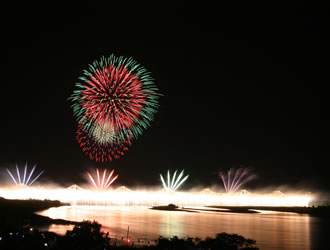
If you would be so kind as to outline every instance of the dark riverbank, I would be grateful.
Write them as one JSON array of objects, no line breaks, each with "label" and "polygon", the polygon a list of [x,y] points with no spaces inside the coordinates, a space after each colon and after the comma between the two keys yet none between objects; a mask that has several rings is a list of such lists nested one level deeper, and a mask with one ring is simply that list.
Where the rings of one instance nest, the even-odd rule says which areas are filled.
[{"label": "dark riverbank", "polygon": [[323,206],[313,207],[315,206],[309,207],[280,207],[260,206],[244,206],[240,207],[234,206],[205,206],[207,207],[217,209],[228,209],[232,211],[236,211],[239,212],[240,210],[245,211],[243,210],[251,211],[260,210],[267,211],[288,212],[296,213],[301,214],[308,214],[312,216],[329,217],[330,217],[330,206]]},{"label": "dark riverbank", "polygon": [[31,228],[37,226],[43,226],[52,224],[71,225],[77,224],[77,222],[63,220],[61,219],[52,219],[48,217],[35,214],[35,212],[45,210],[54,207],[64,206],[70,204],[61,203],[60,201],[44,200],[10,200],[0,197],[0,232],[3,231],[19,229],[26,228]]},{"label": "dark riverbank", "polygon": [[185,208],[188,209],[196,211],[199,211],[204,212],[202,211],[209,212],[214,212],[231,213],[260,213],[257,211],[251,210],[248,208],[234,207],[236,208],[221,208],[207,209],[201,208]]},{"label": "dark riverbank", "polygon": [[261,213],[257,210],[265,211],[288,212],[302,214],[308,214],[312,216],[325,217],[330,217],[330,206],[306,207],[281,207],[259,206],[205,206],[205,208],[196,208],[184,207],[180,208],[172,203],[168,205],[160,206],[154,206],[150,209],[159,210],[172,211],[195,212],[210,212],[233,213]]},{"label": "dark riverbank", "polygon": [[159,206],[155,206],[151,207],[151,209],[158,210],[173,211],[192,212],[204,212],[202,211],[209,212],[217,212],[236,213],[259,213],[259,212],[251,210],[247,208],[236,207],[225,209],[220,209],[222,208],[216,209],[208,209],[207,207],[203,208],[196,208],[184,207],[180,208],[177,206],[173,204],[168,204],[170,205]]},{"label": "dark riverbank", "polygon": [[64,236],[49,232],[41,232],[37,230],[30,230],[26,229],[15,232],[10,232],[0,233],[0,249],[32,249],[37,250],[42,249],[65,250],[93,250],[100,249],[104,250],[117,249],[145,249],[166,250],[170,249],[177,250],[214,250],[218,249],[229,250],[258,250],[255,240],[246,238],[237,234],[218,233],[215,238],[206,237],[205,239],[187,237],[185,238],[179,238],[175,236],[168,238],[160,237],[153,242],[141,245],[138,241],[133,241],[128,237],[124,238],[120,243],[116,238],[111,238],[108,233],[101,231],[101,224],[94,221],[83,221],[74,227],[73,230],[68,230]]},{"label": "dark riverbank", "polygon": [[194,210],[195,209],[190,209],[180,208],[177,206],[173,204],[168,204],[170,205],[158,206],[154,206],[149,209],[157,210],[174,211],[191,212],[199,212]]}]

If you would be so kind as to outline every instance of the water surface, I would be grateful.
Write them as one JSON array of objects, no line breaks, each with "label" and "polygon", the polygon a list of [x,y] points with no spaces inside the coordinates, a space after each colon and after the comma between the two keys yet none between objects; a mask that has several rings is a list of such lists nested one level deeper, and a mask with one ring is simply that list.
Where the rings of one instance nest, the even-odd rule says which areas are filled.
[{"label": "water surface", "polygon": [[[51,217],[75,221],[90,220],[95,220],[103,225],[103,230],[109,232],[111,237],[117,238],[126,236],[129,225],[129,235],[133,240],[139,238],[156,239],[160,236],[171,237],[175,235],[179,237],[195,237],[204,238],[208,236],[213,238],[218,233],[222,232],[239,234],[247,238],[255,239],[260,249],[327,249],[327,244],[329,247],[329,240],[326,234],[329,223],[319,218],[312,217],[308,215],[301,215],[293,213],[273,212],[265,212],[253,214],[237,213],[207,212],[195,213],[176,211],[168,211],[152,210],[147,207],[137,206],[62,206],[64,207],[53,208],[40,212],[39,214]],[[51,226],[48,230],[63,234],[70,226]]]}]

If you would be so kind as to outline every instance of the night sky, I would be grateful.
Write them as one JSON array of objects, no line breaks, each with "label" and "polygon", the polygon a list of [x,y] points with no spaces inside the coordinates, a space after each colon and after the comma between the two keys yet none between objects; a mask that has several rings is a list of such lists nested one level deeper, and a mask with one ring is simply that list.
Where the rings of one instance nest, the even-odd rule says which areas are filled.
[{"label": "night sky", "polygon": [[[258,178],[246,186],[251,189],[273,186],[287,185],[292,188],[330,190],[329,175],[329,123],[328,118],[329,50],[329,17],[326,9],[301,3],[296,6],[215,6],[187,8],[187,6],[164,6],[153,11],[121,8],[108,9],[97,6],[88,6],[88,11],[71,10],[36,13],[21,12],[15,22],[8,21],[7,27],[0,33],[3,47],[2,68],[4,76],[1,81],[1,129],[0,160],[1,182],[7,178],[4,168],[9,167],[37,164],[38,170],[46,170],[39,182],[53,182],[63,185],[80,184],[84,182],[85,171],[97,167],[114,169],[120,175],[115,184],[132,187],[160,185],[159,173],[165,173],[169,169],[184,169],[190,176],[185,187],[221,185],[217,171],[235,167],[251,167]],[[94,162],[85,156],[75,139],[76,123],[68,100],[79,77],[91,62],[113,53],[119,56],[132,57],[149,70],[161,92],[160,107],[151,125],[122,158],[105,164]]]}]

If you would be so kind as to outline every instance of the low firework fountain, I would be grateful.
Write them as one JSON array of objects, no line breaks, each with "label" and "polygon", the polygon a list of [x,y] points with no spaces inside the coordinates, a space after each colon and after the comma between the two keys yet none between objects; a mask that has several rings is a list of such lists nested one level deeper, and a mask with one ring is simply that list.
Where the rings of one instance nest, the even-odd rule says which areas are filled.
[{"label": "low firework fountain", "polygon": [[114,170],[110,171],[109,170],[109,174],[107,174],[107,169],[104,169],[103,174],[100,178],[100,175],[98,167],[96,170],[96,175],[94,178],[88,171],[87,174],[91,182],[97,191],[106,191],[110,186],[118,177],[118,175],[114,176],[113,177]]},{"label": "low firework fountain", "polygon": [[188,175],[183,178],[182,178],[184,174],[184,170],[182,170],[180,174],[177,176],[176,177],[177,171],[177,169],[174,173],[172,179],[170,173],[170,172],[168,169],[167,176],[167,181],[166,183],[161,173],[160,176],[160,178],[162,182],[164,189],[168,192],[174,192],[188,179],[189,175]]},{"label": "low firework fountain", "polygon": [[44,171],[42,171],[34,178],[32,177],[34,172],[36,168],[36,166],[35,164],[29,174],[28,172],[27,164],[26,162],[24,169],[24,171],[20,171],[19,167],[16,164],[16,175],[17,173],[16,179],[13,173],[7,168],[6,170],[9,175],[14,183],[17,185],[25,186],[26,187],[30,186],[42,175]]},{"label": "low firework fountain", "polygon": [[226,192],[229,193],[233,193],[239,190],[243,185],[252,180],[256,178],[256,175],[250,173],[250,170],[247,168],[240,168],[236,170],[232,168],[227,171],[227,173],[223,172],[220,172],[219,175],[223,183]]}]

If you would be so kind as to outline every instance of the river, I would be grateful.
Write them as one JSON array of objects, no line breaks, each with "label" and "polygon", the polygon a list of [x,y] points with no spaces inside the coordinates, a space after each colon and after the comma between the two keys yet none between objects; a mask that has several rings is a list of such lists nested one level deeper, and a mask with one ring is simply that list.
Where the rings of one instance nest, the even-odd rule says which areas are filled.
[{"label": "river", "polygon": [[[125,237],[129,226],[129,234],[132,240],[135,240],[144,238],[150,240],[156,239],[160,236],[167,237],[171,237],[175,235],[179,237],[198,237],[203,239],[208,236],[213,238],[218,233],[222,232],[240,234],[246,238],[250,238],[256,240],[256,245],[261,249],[277,250],[278,249],[329,249],[330,244],[329,229],[329,221],[321,218],[293,213],[262,211],[252,214],[247,213],[205,212],[193,213],[189,212],[152,210],[147,207],[137,206],[62,206],[64,207],[52,208],[38,213],[56,219],[62,219],[74,221],[91,220],[95,220],[102,224],[103,230],[110,233],[110,237],[117,238]],[[51,225],[47,230],[62,234],[72,226]]]}]

